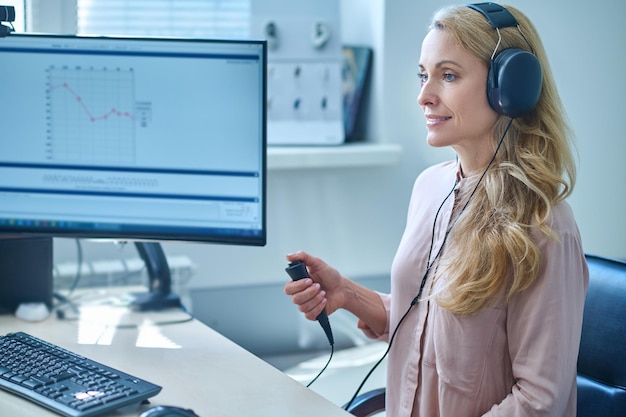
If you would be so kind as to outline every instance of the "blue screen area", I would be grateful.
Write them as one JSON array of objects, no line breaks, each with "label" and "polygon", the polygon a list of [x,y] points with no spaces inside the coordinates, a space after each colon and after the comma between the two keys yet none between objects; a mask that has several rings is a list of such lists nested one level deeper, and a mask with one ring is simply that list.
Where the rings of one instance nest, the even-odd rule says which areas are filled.
[{"label": "blue screen area", "polygon": [[0,40],[0,78],[3,86],[0,118],[0,232],[40,234],[63,237],[175,240],[261,245],[266,243],[266,130],[265,113],[266,91],[266,43],[258,40],[210,40],[90,37],[14,34]]}]

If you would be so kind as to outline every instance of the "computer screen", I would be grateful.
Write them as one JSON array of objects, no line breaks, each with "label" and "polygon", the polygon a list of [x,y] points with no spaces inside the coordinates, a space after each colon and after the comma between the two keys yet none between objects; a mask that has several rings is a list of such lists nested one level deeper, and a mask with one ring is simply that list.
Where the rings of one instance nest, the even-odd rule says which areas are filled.
[{"label": "computer screen", "polygon": [[266,180],[266,136],[265,113],[266,87],[266,45],[261,40],[219,40],[61,36],[14,34],[0,39],[2,100],[0,114],[0,231],[8,233],[31,233],[67,237],[200,241],[231,244],[264,245],[266,241],[265,204]]},{"label": "computer screen", "polygon": [[[20,237],[64,237],[110,239],[148,244],[138,246],[157,292],[169,293],[169,277],[162,278],[165,260],[158,241],[184,241],[261,246],[266,244],[266,41],[248,40],[66,36],[39,34],[13,34],[0,39],[0,84],[2,88],[0,107],[0,240],[4,258],[32,262]],[[24,268],[0,266],[0,280],[17,280],[7,275]],[[43,254],[52,243],[40,250],[41,242],[35,240],[32,247]]]}]

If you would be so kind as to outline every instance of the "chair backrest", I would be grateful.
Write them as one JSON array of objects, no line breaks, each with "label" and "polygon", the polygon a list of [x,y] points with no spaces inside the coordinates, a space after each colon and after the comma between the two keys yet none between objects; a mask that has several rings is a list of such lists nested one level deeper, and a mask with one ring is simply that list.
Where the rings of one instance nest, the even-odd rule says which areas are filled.
[{"label": "chair backrest", "polygon": [[626,417],[626,262],[590,255],[586,255],[590,275],[588,292],[586,298],[583,319],[582,332],[578,362],[578,417]]}]

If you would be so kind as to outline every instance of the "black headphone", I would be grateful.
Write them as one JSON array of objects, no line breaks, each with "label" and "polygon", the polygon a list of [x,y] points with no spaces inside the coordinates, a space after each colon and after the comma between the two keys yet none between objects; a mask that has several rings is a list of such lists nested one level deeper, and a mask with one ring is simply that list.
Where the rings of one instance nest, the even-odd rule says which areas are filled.
[{"label": "black headphone", "polygon": [[534,109],[539,99],[542,86],[542,70],[540,62],[534,54],[519,48],[507,48],[495,55],[501,40],[499,28],[512,27],[517,27],[531,49],[530,44],[522,32],[516,19],[507,9],[498,4],[490,2],[467,4],[466,6],[483,14],[493,29],[497,30],[499,39],[492,56],[487,83],[487,95],[490,106],[499,114],[514,118],[527,114]]}]

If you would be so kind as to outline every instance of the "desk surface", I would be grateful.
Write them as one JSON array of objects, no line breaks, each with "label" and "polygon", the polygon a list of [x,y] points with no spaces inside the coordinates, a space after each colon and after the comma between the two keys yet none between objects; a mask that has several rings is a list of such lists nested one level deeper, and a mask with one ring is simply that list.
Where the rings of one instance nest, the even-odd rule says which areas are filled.
[{"label": "desk surface", "polygon": [[[196,320],[184,321],[187,315],[178,311],[143,313],[131,313],[124,309],[110,307],[107,311],[97,308],[82,312],[80,320],[68,321],[51,317],[40,323],[29,323],[9,315],[0,315],[0,334],[18,331],[26,332],[102,363],[162,386],[161,393],[150,399],[151,405],[174,405],[192,409],[201,417],[273,416],[324,417],[346,416],[350,414]],[[0,416],[58,416],[46,409],[0,389]],[[147,406],[127,408],[113,416],[136,416]]]}]

